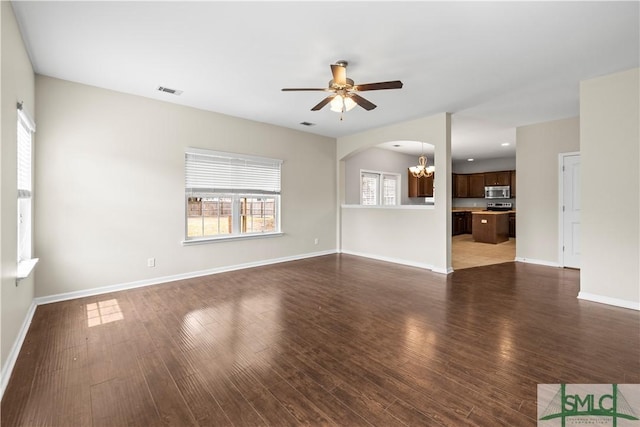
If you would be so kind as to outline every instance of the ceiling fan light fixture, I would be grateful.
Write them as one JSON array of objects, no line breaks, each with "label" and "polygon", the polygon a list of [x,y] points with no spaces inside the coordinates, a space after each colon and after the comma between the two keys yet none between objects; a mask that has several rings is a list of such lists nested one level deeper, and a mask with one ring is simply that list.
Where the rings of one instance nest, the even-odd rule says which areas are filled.
[{"label": "ceiling fan light fixture", "polygon": [[356,103],[351,97],[345,97],[344,100],[345,107],[346,111],[349,111],[356,107],[357,104]]},{"label": "ceiling fan light fixture", "polygon": [[331,108],[330,109],[335,112],[340,113],[351,110],[358,104],[354,101],[350,97],[343,95],[336,95],[330,103]]},{"label": "ceiling fan light fixture", "polygon": [[342,98],[343,97],[338,95],[334,97],[332,101],[330,103],[330,107],[331,111],[338,112],[338,113],[342,112],[343,107],[344,103]]}]

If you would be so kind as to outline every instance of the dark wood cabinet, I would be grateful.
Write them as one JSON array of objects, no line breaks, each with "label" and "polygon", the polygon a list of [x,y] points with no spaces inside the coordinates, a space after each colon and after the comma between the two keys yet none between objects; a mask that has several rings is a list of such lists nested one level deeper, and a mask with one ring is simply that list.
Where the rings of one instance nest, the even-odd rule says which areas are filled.
[{"label": "dark wood cabinet", "polygon": [[469,175],[469,197],[474,198],[484,198],[485,174],[481,173],[478,173]]},{"label": "dark wood cabinet", "polygon": [[469,234],[472,232],[472,215],[470,211],[453,211],[452,214],[452,235]]},{"label": "dark wood cabinet", "polygon": [[516,213],[511,212],[510,214],[509,212],[509,237],[514,238],[516,237]]},{"label": "dark wood cabinet", "polygon": [[431,175],[433,176],[420,178],[420,179],[422,194],[420,197],[433,197],[434,193],[433,189],[434,179],[434,175]]},{"label": "dark wood cabinet", "polygon": [[465,198],[469,197],[469,175],[465,174],[453,174],[453,197],[458,198]]},{"label": "dark wood cabinet", "polygon": [[424,177],[418,178],[414,177],[410,171],[408,171],[408,197],[433,197],[433,186],[434,174],[430,177]]},{"label": "dark wood cabinet", "polygon": [[511,198],[515,198],[516,196],[516,171],[514,170],[512,171],[510,171],[510,184],[511,188],[510,191]]},{"label": "dark wood cabinet", "polygon": [[509,186],[511,183],[511,171],[501,171],[497,172],[488,172],[484,173],[484,178],[485,186]]},{"label": "dark wood cabinet", "polygon": [[459,235],[465,233],[466,223],[465,212],[452,212],[452,235]]},{"label": "dark wood cabinet", "polygon": [[408,197],[418,197],[418,178],[416,178],[412,175],[410,171],[408,173],[408,180],[407,178],[408,186]]},{"label": "dark wood cabinet", "polygon": [[487,213],[482,212],[473,214],[473,237],[476,242],[491,243],[495,244],[509,240],[509,216],[506,212],[502,213],[489,212]]},{"label": "dark wood cabinet", "polygon": [[485,186],[511,186],[511,197],[515,197],[515,175],[516,171],[500,171],[496,172],[491,172],[467,174],[452,174],[452,198],[484,198],[485,194],[484,190]]}]

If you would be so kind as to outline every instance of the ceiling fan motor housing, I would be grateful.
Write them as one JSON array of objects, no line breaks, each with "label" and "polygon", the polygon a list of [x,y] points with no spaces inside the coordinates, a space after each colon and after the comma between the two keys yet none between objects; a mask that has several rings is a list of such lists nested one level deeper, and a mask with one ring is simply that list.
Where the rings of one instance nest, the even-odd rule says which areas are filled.
[{"label": "ceiling fan motor housing", "polygon": [[346,78],[346,84],[344,85],[340,85],[336,83],[333,79],[329,81],[329,88],[337,90],[341,89],[345,89],[349,90],[353,88],[354,86],[354,82],[351,78]]}]

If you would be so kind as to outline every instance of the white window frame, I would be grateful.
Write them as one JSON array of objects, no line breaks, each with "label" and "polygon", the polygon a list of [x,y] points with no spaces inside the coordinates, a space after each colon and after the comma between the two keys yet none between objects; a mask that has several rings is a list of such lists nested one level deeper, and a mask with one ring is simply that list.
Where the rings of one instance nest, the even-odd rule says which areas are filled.
[{"label": "white window frame", "polygon": [[33,134],[37,128],[32,118],[24,111],[22,103],[18,103],[17,110],[16,168],[17,172],[17,240],[16,247],[17,261],[16,282],[29,277],[39,259],[32,258],[33,226],[33,184]]},{"label": "white window frame", "polygon": [[[208,243],[232,240],[279,236],[283,235],[281,228],[281,170],[283,160],[216,151],[189,147],[185,149],[185,227],[183,244],[188,245],[193,244]],[[226,198],[231,199],[231,229],[229,234],[197,236],[189,237],[188,232],[189,210],[189,199],[194,197],[205,198]],[[266,199],[273,202],[274,216],[274,231],[242,231],[241,226],[242,222],[254,215],[246,215],[242,220],[241,204],[243,199]],[[189,160],[194,157],[202,159],[209,158],[216,166],[200,168],[198,160]],[[256,176],[260,179],[250,179]]]},{"label": "white window frame", "polygon": [[[360,172],[360,205],[367,206],[399,206],[401,203],[401,174],[397,173],[377,171],[361,169]],[[364,176],[368,176],[377,180],[376,187],[377,192],[376,197],[376,204],[365,204],[365,200],[363,192],[363,180]],[[396,181],[394,203],[386,203],[384,183],[385,178],[392,178]]]}]

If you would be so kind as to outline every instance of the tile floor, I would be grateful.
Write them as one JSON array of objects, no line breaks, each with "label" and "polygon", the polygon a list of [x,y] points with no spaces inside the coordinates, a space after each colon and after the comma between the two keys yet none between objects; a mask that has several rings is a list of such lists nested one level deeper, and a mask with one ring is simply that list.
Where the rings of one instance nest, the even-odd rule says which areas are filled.
[{"label": "tile floor", "polygon": [[497,244],[483,243],[475,242],[471,234],[463,234],[452,237],[452,266],[454,270],[500,263],[514,261],[515,257],[516,243],[516,238],[510,238],[509,241]]}]

